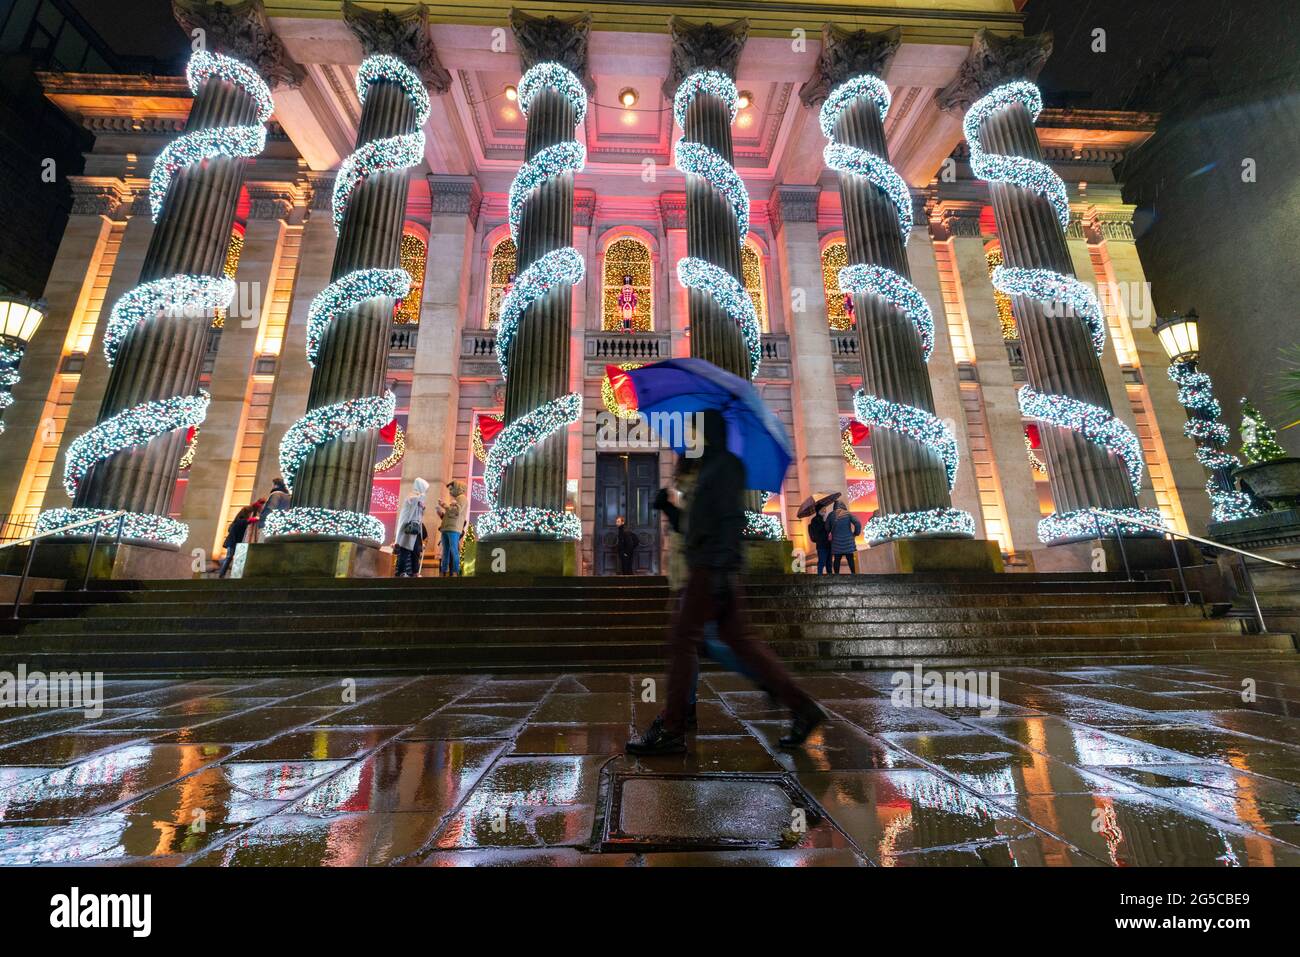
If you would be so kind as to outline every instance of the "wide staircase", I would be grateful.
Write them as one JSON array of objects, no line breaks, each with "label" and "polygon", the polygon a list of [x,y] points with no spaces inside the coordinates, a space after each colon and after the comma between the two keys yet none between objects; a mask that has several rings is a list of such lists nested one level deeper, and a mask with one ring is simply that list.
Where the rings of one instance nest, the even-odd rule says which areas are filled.
[{"label": "wide staircase", "polygon": [[[0,624],[0,669],[100,671],[116,676],[248,672],[348,674],[415,672],[660,669],[664,659],[668,590],[662,577],[515,580],[453,579],[166,581],[109,582],[84,590],[38,592],[17,620]],[[802,669],[892,668],[922,661],[929,665],[1192,661],[1229,654],[1252,657],[1295,655],[1291,634],[1252,633],[1250,620],[1224,616],[1227,607],[1189,603],[1166,582],[1133,582],[1107,575],[1009,574],[974,578],[937,575],[748,578],[744,584],[752,618],[760,633],[785,660]]]}]

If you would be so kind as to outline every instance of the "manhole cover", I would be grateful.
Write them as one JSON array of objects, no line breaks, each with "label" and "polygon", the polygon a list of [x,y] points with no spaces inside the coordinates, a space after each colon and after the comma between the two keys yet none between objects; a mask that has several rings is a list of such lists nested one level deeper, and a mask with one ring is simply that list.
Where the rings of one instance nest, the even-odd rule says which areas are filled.
[{"label": "manhole cover", "polygon": [[612,783],[603,844],[605,850],[789,848],[795,846],[817,819],[809,801],[787,776],[779,774],[729,774],[721,775],[700,774],[683,775],[615,774]]}]

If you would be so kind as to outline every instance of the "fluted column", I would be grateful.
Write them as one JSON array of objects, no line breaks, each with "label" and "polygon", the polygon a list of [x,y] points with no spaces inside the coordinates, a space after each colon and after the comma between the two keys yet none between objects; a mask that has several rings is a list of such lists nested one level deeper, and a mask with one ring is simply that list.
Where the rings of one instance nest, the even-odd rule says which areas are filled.
[{"label": "fluted column", "polygon": [[527,118],[523,164],[511,187],[511,224],[518,250],[518,276],[502,308],[502,321],[497,340],[498,357],[506,384],[504,410],[506,426],[494,443],[485,470],[485,485],[493,507],[477,521],[480,539],[535,542],[580,540],[581,519],[565,509],[568,457],[566,427],[581,418],[581,394],[570,390],[570,357],[573,285],[584,276],[584,259],[574,246],[574,174],[584,166],[585,152],[575,138],[575,128],[586,116],[587,39],[591,18],[535,18],[513,10],[511,22],[525,72],[519,84],[519,103]]},{"label": "fluted column", "polygon": [[819,71],[810,85],[822,78],[830,89],[825,93],[819,120],[830,142],[824,153],[829,167],[838,170],[849,266],[841,271],[840,286],[853,293],[863,364],[864,390],[855,397],[855,414],[872,428],[872,454],[880,509],[864,530],[870,543],[918,537],[972,537],[975,527],[972,515],[952,508],[950,494],[957,468],[957,443],[949,428],[935,416],[933,395],[926,365],[933,347],[934,323],[930,308],[911,280],[905,247],[913,222],[912,200],[906,185],[889,164],[883,121],[889,106],[889,89],[880,78],[901,42],[898,28],[878,34],[839,32],[827,25]]},{"label": "fluted column", "polygon": [[1024,352],[1028,382],[1019,395],[1022,413],[1039,420],[1056,513],[1040,522],[1039,538],[1050,545],[1094,537],[1101,528],[1091,510],[1100,508],[1160,523],[1159,510],[1137,508],[1136,492],[1143,465],[1137,436],[1114,415],[1099,358],[1105,343],[1105,321],[1095,295],[1076,279],[1063,228],[1068,211],[1064,185],[1043,162],[1034,122],[1042,103],[1035,86],[1025,81],[1003,82],[1007,76],[988,74],[986,62],[981,82],[968,72],[940,95],[940,102],[968,106],[965,124],[975,175],[987,180],[1005,262],[994,274],[994,285],[1011,295]]},{"label": "fluted column", "polygon": [[[197,390],[213,309],[225,305],[233,295],[235,285],[221,276],[247,158],[261,152],[272,106],[269,89],[249,65],[233,58],[201,51],[191,59],[188,74],[194,97],[184,134],[167,146],[156,161],[152,175],[150,203],[156,224],[140,273],[140,282],[114,305],[103,344],[111,372],[95,426],[72,442],[65,456],[64,486],[73,494],[74,508],[43,513],[40,527],[51,528],[113,510],[128,511],[122,530],[128,540],[176,546],[186,540],[189,529],[167,516],[188,426],[202,422],[208,398]],[[215,141],[211,130],[224,131]]]}]

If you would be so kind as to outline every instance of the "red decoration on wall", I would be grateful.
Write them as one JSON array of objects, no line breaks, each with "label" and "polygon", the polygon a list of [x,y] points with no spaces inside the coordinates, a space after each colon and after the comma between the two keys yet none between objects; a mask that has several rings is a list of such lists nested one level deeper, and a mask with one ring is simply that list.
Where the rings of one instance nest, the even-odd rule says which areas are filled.
[{"label": "red decoration on wall", "polygon": [[626,370],[621,368],[617,365],[606,365],[606,373],[618,403],[627,409],[636,409],[638,405],[635,387]]},{"label": "red decoration on wall", "polygon": [[396,417],[391,421],[380,429],[380,436],[383,441],[388,443],[392,443],[396,436],[396,432],[398,423]]},{"label": "red decoration on wall", "polygon": [[1025,425],[1025,434],[1031,450],[1037,450],[1041,449],[1041,437],[1039,427],[1036,423],[1029,423]]},{"label": "red decoration on wall", "polygon": [[860,421],[854,420],[848,424],[848,429],[854,445],[860,444],[866,440],[870,433],[869,427]]},{"label": "red decoration on wall", "polygon": [[479,413],[478,417],[478,421],[480,432],[483,442],[491,442],[501,431],[505,427],[505,423],[494,418],[491,415]]}]

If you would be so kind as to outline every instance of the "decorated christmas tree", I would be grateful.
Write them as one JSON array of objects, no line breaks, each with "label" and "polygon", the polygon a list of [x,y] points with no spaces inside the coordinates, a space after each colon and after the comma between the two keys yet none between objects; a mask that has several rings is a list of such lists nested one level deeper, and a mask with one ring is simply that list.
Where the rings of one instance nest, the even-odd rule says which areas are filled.
[{"label": "decorated christmas tree", "polygon": [[1246,397],[1241,399],[1242,417],[1239,429],[1242,440],[1241,454],[1247,464],[1252,465],[1270,461],[1283,457],[1287,454],[1277,440],[1277,433],[1265,420],[1262,415]]}]

